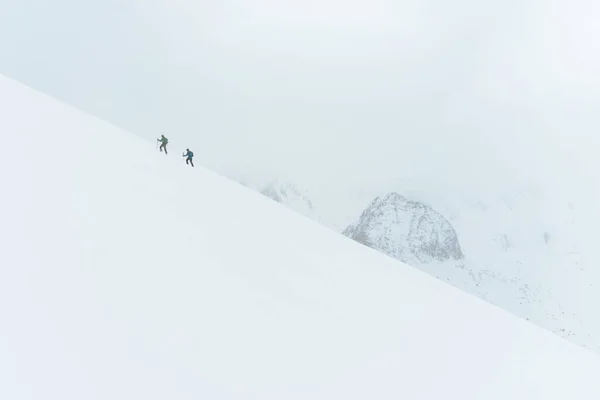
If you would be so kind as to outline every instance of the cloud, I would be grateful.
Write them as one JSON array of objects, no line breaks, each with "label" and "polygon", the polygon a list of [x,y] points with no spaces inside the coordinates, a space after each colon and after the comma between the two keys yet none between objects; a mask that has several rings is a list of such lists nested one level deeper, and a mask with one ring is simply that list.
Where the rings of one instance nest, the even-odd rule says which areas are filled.
[{"label": "cloud", "polygon": [[204,164],[220,171],[242,171],[324,185],[384,186],[390,182],[425,182],[432,187],[495,185],[523,180],[552,182],[563,170],[575,170],[594,163],[597,130],[600,124],[595,116],[598,97],[598,5],[590,1],[543,1],[539,0],[483,2],[472,0],[339,1],[335,0],[284,2],[269,0],[216,2],[189,0],[106,1],[84,6],[73,0],[56,0],[50,8],[41,0],[7,5],[0,23],[1,71],[150,139],[165,131],[175,147],[193,147]]}]

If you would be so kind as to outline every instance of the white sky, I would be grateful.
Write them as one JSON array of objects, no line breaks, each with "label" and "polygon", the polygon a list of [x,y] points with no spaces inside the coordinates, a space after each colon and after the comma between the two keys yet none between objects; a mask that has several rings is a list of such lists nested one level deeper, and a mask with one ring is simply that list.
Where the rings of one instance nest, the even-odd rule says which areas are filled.
[{"label": "white sky", "polygon": [[361,0],[245,1],[151,0],[83,2],[79,0],[31,0],[24,2],[0,0],[0,71],[49,94],[152,140],[164,131],[171,140],[173,153],[190,146],[197,154],[199,163],[220,170],[293,178],[301,183],[381,185],[402,177],[437,184],[475,185],[498,184],[498,180],[529,179],[556,179],[556,172],[571,168],[577,173],[590,174],[598,149],[600,89],[600,4],[593,0],[497,0],[485,2],[473,0]]}]

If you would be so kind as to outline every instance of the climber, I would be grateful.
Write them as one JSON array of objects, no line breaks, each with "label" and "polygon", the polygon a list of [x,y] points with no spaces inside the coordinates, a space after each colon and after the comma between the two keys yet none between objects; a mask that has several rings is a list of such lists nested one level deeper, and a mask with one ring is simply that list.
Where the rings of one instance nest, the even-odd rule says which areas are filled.
[{"label": "climber", "polygon": [[192,167],[194,167],[193,161],[192,159],[194,154],[193,153],[193,152],[188,149],[186,149],[187,152],[183,154],[183,157],[187,157],[186,160],[186,164],[191,164]]},{"label": "climber", "polygon": [[160,139],[157,139],[157,141],[161,142],[160,151],[162,152],[164,147],[165,154],[169,154],[167,152],[167,147],[166,147],[168,143],[168,139],[163,135],[162,134]]}]

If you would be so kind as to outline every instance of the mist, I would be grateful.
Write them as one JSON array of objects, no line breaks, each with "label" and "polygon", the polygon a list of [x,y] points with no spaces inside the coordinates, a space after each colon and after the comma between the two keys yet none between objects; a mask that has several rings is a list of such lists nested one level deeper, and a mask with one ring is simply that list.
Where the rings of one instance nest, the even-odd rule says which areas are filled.
[{"label": "mist", "polygon": [[314,0],[301,2],[156,0],[85,2],[75,0],[35,1],[3,3],[0,18],[0,72],[152,141],[163,132],[169,137],[173,154],[188,147],[195,151],[199,163],[224,174],[288,180],[313,188],[372,188],[377,191],[387,187],[430,188],[446,191],[476,187],[490,190],[500,185],[554,185],[558,179],[577,187],[594,181],[600,94],[599,3],[581,0],[567,1],[517,0],[482,2],[473,0],[375,1]]}]

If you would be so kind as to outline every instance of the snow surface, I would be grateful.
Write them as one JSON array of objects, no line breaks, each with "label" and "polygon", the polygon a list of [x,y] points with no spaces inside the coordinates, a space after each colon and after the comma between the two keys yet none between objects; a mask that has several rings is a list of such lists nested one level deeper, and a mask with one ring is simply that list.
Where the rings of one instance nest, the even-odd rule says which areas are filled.
[{"label": "snow surface", "polygon": [[154,145],[5,78],[0,78],[0,129],[3,137],[0,243],[0,399],[117,399],[478,399],[600,399],[600,360],[596,355],[489,304],[325,228],[251,190],[204,169],[187,167],[173,147],[168,157],[156,151]]},{"label": "snow surface", "polygon": [[[333,186],[299,190],[300,196],[310,201],[313,206],[309,214],[298,208],[289,197],[282,199],[282,203],[339,232],[358,222],[363,212],[369,209],[377,196],[384,197],[394,192],[431,207],[449,221],[457,233],[464,258],[461,262],[427,263],[404,259],[408,263],[468,293],[472,294],[600,354],[600,320],[598,316],[600,269],[600,253],[598,249],[600,186],[589,170],[572,163],[572,169],[555,170],[559,156],[551,157],[545,155],[543,163],[552,170],[552,182],[547,182],[542,174],[527,182],[505,182],[506,177],[489,174],[488,186],[472,182],[468,185],[432,183],[419,172],[419,168],[397,171],[399,183],[377,182],[379,189],[365,187],[358,190],[348,185],[343,191]],[[408,228],[400,221],[388,221],[387,233]],[[568,150],[571,140],[558,143],[540,143],[540,147],[557,146]],[[579,145],[572,151],[584,159],[588,147]],[[246,181],[250,178],[228,173],[235,181]],[[535,170],[522,165],[523,174],[535,174]],[[260,180],[255,178],[254,188],[261,188]],[[461,179],[451,173],[449,179]],[[395,245],[403,241],[397,238]],[[555,154],[547,149],[545,153]]]}]

